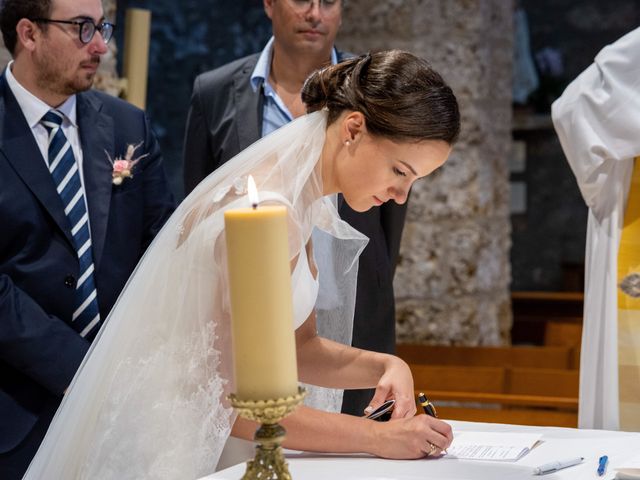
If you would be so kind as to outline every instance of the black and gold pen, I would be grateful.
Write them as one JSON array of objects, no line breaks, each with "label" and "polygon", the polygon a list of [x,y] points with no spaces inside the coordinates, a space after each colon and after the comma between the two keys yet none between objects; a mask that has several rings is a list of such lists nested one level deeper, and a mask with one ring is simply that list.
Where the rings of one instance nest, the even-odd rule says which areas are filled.
[{"label": "black and gold pen", "polygon": [[421,406],[422,406],[425,413],[426,414],[432,417],[437,418],[437,414],[434,406],[427,398],[424,393],[420,392],[418,396],[418,400]]}]

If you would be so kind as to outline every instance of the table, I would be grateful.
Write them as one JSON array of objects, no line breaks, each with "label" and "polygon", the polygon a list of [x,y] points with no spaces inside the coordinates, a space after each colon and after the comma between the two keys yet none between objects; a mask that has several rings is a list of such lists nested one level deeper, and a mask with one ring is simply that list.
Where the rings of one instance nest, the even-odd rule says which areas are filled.
[{"label": "table", "polygon": [[[615,467],[640,454],[640,433],[587,430],[551,427],[538,427],[453,421],[449,421],[455,432],[474,431],[543,433],[542,441],[526,455],[516,462],[497,462],[462,460],[442,458],[404,461],[382,459],[364,455],[323,454],[291,451],[285,451],[292,477],[296,480],[419,480],[514,480],[518,479],[571,480],[593,479],[612,480],[615,476]],[[533,476],[533,469],[541,464],[576,457],[585,457],[583,464],[543,476]],[[245,464],[240,464],[205,477],[199,480],[239,480],[245,472]],[[609,456],[609,466],[603,478],[596,475],[598,457],[605,454]]]}]

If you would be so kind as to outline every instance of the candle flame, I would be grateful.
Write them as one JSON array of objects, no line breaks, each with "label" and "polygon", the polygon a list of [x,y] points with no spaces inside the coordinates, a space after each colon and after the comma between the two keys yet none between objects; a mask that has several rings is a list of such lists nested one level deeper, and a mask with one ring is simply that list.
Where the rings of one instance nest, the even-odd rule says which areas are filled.
[{"label": "candle flame", "polygon": [[253,208],[256,208],[259,202],[259,200],[257,188],[254,180],[251,174],[248,177],[248,184],[247,186],[249,199],[251,204],[252,204]]}]

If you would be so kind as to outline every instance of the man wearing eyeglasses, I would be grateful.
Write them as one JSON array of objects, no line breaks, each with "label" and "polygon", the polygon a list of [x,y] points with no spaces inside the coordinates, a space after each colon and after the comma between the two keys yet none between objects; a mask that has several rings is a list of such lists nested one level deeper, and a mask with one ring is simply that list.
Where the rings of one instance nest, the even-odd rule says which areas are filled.
[{"label": "man wearing eyeglasses", "polygon": [[[345,59],[348,55],[335,49],[334,43],[342,18],[342,0],[263,0],[265,12],[272,22],[273,36],[261,53],[249,56],[200,75],[195,80],[184,145],[184,174],[185,192],[189,193],[207,175],[255,141],[305,113],[300,94],[304,81],[314,70]],[[390,202],[363,213],[354,212],[339,196],[337,200],[341,217],[367,236],[370,241],[360,258],[352,345],[364,349],[392,353],[395,348],[395,311],[392,281],[407,206]],[[347,391],[341,408],[344,413],[362,415],[374,391]]]},{"label": "man wearing eyeglasses", "polygon": [[[63,396],[91,343],[140,257],[173,209],[173,201],[163,169],[160,151],[143,112],[125,102],[90,89],[115,27],[104,19],[100,0],[3,0],[0,9],[0,25],[4,41],[13,59],[0,77],[0,265],[0,479],[21,478],[36,451]],[[114,160],[125,155],[129,145],[139,145],[132,158],[140,158],[126,176],[114,166]]]}]

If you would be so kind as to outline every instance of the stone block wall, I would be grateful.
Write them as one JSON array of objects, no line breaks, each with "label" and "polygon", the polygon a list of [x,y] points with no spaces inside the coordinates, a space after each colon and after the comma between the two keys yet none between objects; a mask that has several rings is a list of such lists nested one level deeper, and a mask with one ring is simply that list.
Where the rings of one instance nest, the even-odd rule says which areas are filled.
[{"label": "stone block wall", "polygon": [[345,4],[344,19],[338,43],[341,48],[355,52],[396,48],[406,49],[429,60],[451,85],[459,99],[463,121],[461,135],[447,164],[440,171],[414,184],[394,283],[397,302],[397,341],[438,344],[495,345],[508,343],[511,323],[509,250],[510,246],[508,155],[511,143],[512,2],[503,0],[391,0],[383,2],[349,0]]},{"label": "stone block wall", "polygon": [[[116,39],[114,37],[109,44],[109,52],[101,58],[101,64],[94,84],[94,88],[108,93],[115,96],[119,96],[123,88],[123,82],[119,77],[117,71],[117,54],[118,48]],[[112,22],[115,22],[116,16],[116,0],[103,0],[103,6],[105,14],[105,18]]]}]

